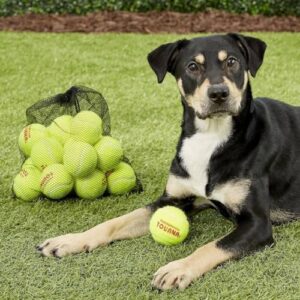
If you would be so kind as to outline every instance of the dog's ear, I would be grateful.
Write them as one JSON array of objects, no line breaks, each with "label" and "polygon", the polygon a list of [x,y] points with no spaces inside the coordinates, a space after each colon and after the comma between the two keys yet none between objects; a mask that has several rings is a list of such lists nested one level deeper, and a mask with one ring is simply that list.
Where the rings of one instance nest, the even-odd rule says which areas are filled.
[{"label": "dog's ear", "polygon": [[177,57],[181,48],[183,48],[188,42],[189,41],[185,39],[172,43],[164,44],[154,50],[148,54],[147,58],[150,65],[157,77],[158,83],[160,83],[163,81],[166,74],[168,72],[172,73],[174,76],[174,67],[176,60]]},{"label": "dog's ear", "polygon": [[248,64],[248,68],[252,76],[255,77],[255,76],[263,61],[264,55],[267,45],[261,40],[256,38],[245,36],[239,34],[233,33],[229,33],[228,36],[229,36],[235,40],[242,51],[243,52]]}]

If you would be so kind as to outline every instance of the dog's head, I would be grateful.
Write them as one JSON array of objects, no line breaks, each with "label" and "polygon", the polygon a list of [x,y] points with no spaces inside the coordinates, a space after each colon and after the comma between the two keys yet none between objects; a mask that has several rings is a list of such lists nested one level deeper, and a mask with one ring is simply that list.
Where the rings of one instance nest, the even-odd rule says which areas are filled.
[{"label": "dog's head", "polygon": [[226,114],[235,116],[239,114],[243,106],[245,91],[247,87],[249,73],[254,77],[262,63],[266,45],[264,42],[258,39],[237,34],[228,34],[197,38],[189,40],[180,40],[175,42],[162,45],[153,51],[148,56],[148,60],[150,65],[156,74],[159,83],[162,82],[167,72],[169,72],[175,76],[179,89],[184,101],[193,108],[196,114],[199,118],[204,119]]}]

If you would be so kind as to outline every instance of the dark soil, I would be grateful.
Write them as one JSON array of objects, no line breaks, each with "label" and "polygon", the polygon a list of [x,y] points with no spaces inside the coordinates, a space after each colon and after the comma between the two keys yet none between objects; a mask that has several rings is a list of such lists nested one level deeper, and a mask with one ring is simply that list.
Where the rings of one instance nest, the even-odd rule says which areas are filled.
[{"label": "dark soil", "polygon": [[208,11],[210,12],[197,13],[155,12],[138,13],[122,12],[101,12],[89,14],[85,16],[63,15],[45,15],[31,14],[22,16],[0,17],[0,30],[19,31],[54,32],[121,32],[154,33],[162,32],[175,33],[220,32],[255,31],[281,31],[300,32],[300,18],[291,16],[285,17],[277,17],[253,16],[246,14],[238,15],[220,11]]}]

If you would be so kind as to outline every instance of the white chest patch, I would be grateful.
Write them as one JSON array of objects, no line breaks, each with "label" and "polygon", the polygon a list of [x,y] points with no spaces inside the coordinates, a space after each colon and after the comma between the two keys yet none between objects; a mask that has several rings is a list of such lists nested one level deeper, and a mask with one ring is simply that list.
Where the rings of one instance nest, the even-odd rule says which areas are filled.
[{"label": "white chest patch", "polygon": [[202,120],[196,118],[195,124],[197,131],[194,135],[188,138],[184,139],[181,150],[179,154],[182,160],[183,165],[190,176],[190,178],[180,180],[182,185],[193,194],[202,197],[206,197],[205,188],[208,180],[207,171],[210,159],[213,153],[229,139],[232,131],[232,118],[228,116]]}]

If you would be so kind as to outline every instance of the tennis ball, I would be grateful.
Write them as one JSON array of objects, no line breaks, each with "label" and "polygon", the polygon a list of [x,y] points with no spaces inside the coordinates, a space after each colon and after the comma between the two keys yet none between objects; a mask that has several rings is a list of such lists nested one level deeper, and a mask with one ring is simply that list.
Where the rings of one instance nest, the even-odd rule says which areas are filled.
[{"label": "tennis ball", "polygon": [[114,170],[114,171],[108,174],[107,177],[108,189],[110,193],[115,195],[119,195],[127,193],[133,189],[135,187],[136,183],[136,178],[134,170],[126,163],[122,162],[118,164],[118,165]]},{"label": "tennis ball", "polygon": [[40,124],[35,123],[25,127],[21,132],[18,139],[18,144],[20,149],[26,157],[29,157],[31,153],[32,148],[35,142],[42,138],[44,138],[48,136],[47,132],[46,127]]},{"label": "tennis ball", "polygon": [[39,170],[34,164],[31,158],[30,157],[26,159],[22,165],[22,169],[26,168],[29,169],[34,169],[39,171]]},{"label": "tennis ball", "polygon": [[100,117],[95,113],[91,111],[80,111],[71,121],[70,131],[73,138],[93,145],[97,142],[98,142],[102,135],[102,121]]},{"label": "tennis ball", "polygon": [[75,191],[78,196],[84,199],[94,199],[99,197],[105,192],[107,185],[105,174],[99,170],[96,170],[88,176],[83,178],[76,178],[75,181]]},{"label": "tennis ball", "polygon": [[120,162],[123,156],[123,150],[120,142],[117,140],[109,136],[105,136],[100,139],[100,140],[95,146],[96,152],[97,150],[98,160],[98,168],[105,172],[111,170],[117,166]]},{"label": "tennis ball", "polygon": [[73,187],[74,182],[72,176],[70,175],[62,164],[52,164],[44,169],[41,175],[40,186],[41,190],[46,197],[53,199],[60,199],[64,197],[69,194]]},{"label": "tennis ball", "polygon": [[33,145],[31,153],[31,159],[35,166],[41,170],[50,165],[56,163],[61,163],[63,159],[63,148],[61,144],[56,140],[54,138],[48,137],[49,138],[44,138],[38,141]]},{"label": "tennis ball", "polygon": [[13,186],[13,190],[16,196],[21,199],[25,201],[31,201],[40,196],[41,193],[39,184],[40,182],[41,173],[37,169],[29,168],[24,167],[14,179]]},{"label": "tennis ball", "polygon": [[51,136],[57,139],[60,143],[64,144],[71,136],[70,132],[70,128],[72,117],[73,116],[67,115],[62,115],[54,120],[47,129],[50,135]]},{"label": "tennis ball", "polygon": [[97,155],[96,151],[93,146],[87,143],[70,139],[65,143],[64,149],[63,162],[65,166],[69,173],[76,177],[84,177],[90,174],[95,170],[97,163]]},{"label": "tennis ball", "polygon": [[151,219],[149,228],[152,236],[155,241],[163,245],[169,245],[167,246],[175,245],[182,242],[187,236],[189,231],[189,223],[185,214],[182,210],[176,207],[172,206],[167,206],[158,209],[153,215]]}]

